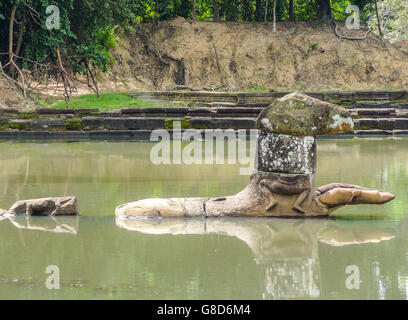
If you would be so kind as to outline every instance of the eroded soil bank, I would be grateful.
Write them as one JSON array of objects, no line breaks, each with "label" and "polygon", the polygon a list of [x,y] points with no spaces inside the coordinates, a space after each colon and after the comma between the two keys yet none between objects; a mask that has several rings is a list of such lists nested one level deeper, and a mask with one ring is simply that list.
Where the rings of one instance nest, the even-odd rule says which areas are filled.
[{"label": "eroded soil bank", "polygon": [[[116,62],[107,73],[98,72],[97,76],[101,92],[128,92],[132,90],[167,90],[182,89],[234,91],[275,91],[382,90],[405,90],[408,86],[408,41],[393,44],[382,41],[379,37],[363,28],[359,30],[348,30],[343,27],[339,27],[339,34],[343,36],[365,38],[361,40],[350,40],[337,37],[331,25],[323,26],[315,22],[283,22],[277,24],[277,33],[273,32],[272,23],[234,22],[196,22],[178,18],[171,21],[161,22],[158,26],[144,24],[135,36],[120,35],[120,40],[114,54]],[[32,109],[36,105],[31,101],[24,100],[20,91],[15,89],[4,79],[0,77],[0,108]],[[49,82],[46,87],[41,85],[37,87],[42,95],[50,95],[62,97],[63,87]],[[78,82],[78,91],[72,94],[94,93],[85,85]]]},{"label": "eroded soil bank", "polygon": [[[341,39],[335,34],[332,26],[322,26],[312,22],[288,22],[278,23],[276,33],[273,32],[272,23],[225,22],[221,23],[187,21],[180,17],[171,21],[159,23],[159,27],[144,25],[142,32],[133,37],[122,37],[120,45],[115,54],[117,62],[109,76],[105,75],[105,80],[114,79],[121,80],[111,86],[113,90],[126,86],[147,90],[171,90],[178,84],[200,89],[219,87],[232,90],[285,90],[294,91],[315,90],[346,89],[359,90],[393,88],[406,88],[408,84],[408,44],[402,42],[393,45],[383,41],[373,33],[369,32],[364,40],[353,40]],[[340,35],[355,37],[364,37],[366,29],[349,30],[340,26],[339,31]]]}]

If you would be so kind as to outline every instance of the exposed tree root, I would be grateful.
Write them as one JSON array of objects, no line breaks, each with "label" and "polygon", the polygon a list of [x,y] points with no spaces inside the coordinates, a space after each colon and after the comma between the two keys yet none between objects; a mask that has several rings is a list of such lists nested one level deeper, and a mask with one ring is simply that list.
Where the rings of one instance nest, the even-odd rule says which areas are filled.
[{"label": "exposed tree root", "polygon": [[369,28],[364,35],[365,36],[359,37],[353,37],[342,35],[338,32],[338,25],[333,18],[332,20],[331,20],[334,25],[335,26],[334,31],[337,37],[341,38],[339,39],[356,40],[362,40],[366,39],[366,38],[368,34],[371,30]]},{"label": "exposed tree root", "polygon": [[189,90],[187,91],[217,91],[223,89],[228,89],[228,86],[225,84],[219,86],[210,88],[211,87],[195,87],[197,88],[187,86],[185,85],[175,85],[167,89],[169,90],[167,91]]}]

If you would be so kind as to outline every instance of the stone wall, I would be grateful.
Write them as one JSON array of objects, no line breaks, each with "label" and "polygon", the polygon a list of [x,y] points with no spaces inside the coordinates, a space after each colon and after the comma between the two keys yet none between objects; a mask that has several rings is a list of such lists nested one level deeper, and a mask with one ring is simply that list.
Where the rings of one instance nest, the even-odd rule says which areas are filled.
[{"label": "stone wall", "polygon": [[[173,129],[173,121],[178,120],[182,129],[250,129],[255,128],[255,120],[259,113],[275,99],[285,94],[276,92],[262,93],[202,92],[146,92],[133,94],[143,99],[155,99],[159,101],[183,101],[186,107],[131,108],[116,110],[80,109],[58,109],[44,108],[28,112],[24,112],[13,109],[0,109],[0,138],[5,139],[23,138],[40,139],[44,138],[83,139],[90,139],[95,137],[132,138],[144,140],[149,139],[150,132],[155,129]],[[372,92],[341,92],[309,93],[309,95],[332,103],[341,105],[349,110],[354,120],[354,132],[346,134],[408,134],[408,103],[406,91],[384,92],[374,91]]]}]

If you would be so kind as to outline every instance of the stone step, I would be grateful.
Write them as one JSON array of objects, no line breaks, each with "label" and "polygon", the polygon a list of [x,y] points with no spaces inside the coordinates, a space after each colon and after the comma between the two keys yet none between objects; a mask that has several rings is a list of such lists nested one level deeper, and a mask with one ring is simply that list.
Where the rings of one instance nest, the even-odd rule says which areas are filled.
[{"label": "stone step", "polygon": [[381,130],[404,130],[408,129],[408,118],[381,118],[377,119],[367,118],[362,118],[360,119],[356,119],[355,121],[356,127],[360,130],[380,129]]},{"label": "stone step", "polygon": [[352,135],[391,135],[395,136],[404,135],[408,135],[408,130],[384,130],[375,129],[371,130],[355,130]]},{"label": "stone step", "polygon": [[[270,103],[275,99],[284,96],[290,92],[264,92],[260,93],[254,92],[222,92],[200,91],[158,91],[154,92],[134,92],[128,95],[144,99],[154,97],[169,100],[204,102],[212,102],[221,101],[235,103]],[[384,102],[396,100],[407,99],[408,95],[407,91],[349,91],[345,92],[339,91],[332,91],[330,92],[303,92],[306,94],[315,98],[326,101],[335,100],[352,102],[361,101],[367,101]]]},{"label": "stone step", "polygon": [[[184,104],[190,107],[225,107],[264,108],[268,106],[277,98],[283,96],[279,93],[264,93],[258,96],[251,93],[238,93],[234,94],[212,93],[197,93],[195,96],[194,93],[180,93],[177,95],[173,94],[167,95],[162,92],[158,92],[159,97],[154,100],[150,99],[145,99],[143,95],[137,96],[143,100],[148,101],[153,101],[165,105],[172,105],[172,102],[177,103]],[[332,93],[310,93],[310,95],[322,100],[325,100],[332,103],[342,105],[347,108],[359,108],[363,109],[374,108],[391,108],[408,109],[407,97],[403,100],[399,101],[392,99],[401,97],[401,95],[394,97],[389,97],[384,92],[384,96],[380,95],[375,101],[365,100],[363,95],[359,100],[354,97],[354,93],[342,93],[337,96]],[[224,100],[217,100],[219,98]]]},{"label": "stone step", "polygon": [[193,118],[189,120],[191,128],[202,129],[251,129],[255,128],[255,118],[238,118],[240,119],[232,118]]},{"label": "stone step", "polygon": [[248,109],[257,108],[257,109],[261,108],[261,109],[265,108],[271,104],[272,103],[247,103],[243,104],[227,102],[211,102],[209,103],[192,103],[191,102],[190,107],[198,107],[217,108],[221,107],[238,108],[244,108]]},{"label": "stone step", "polygon": [[43,108],[41,108],[34,111],[41,115],[56,115],[71,114],[75,115],[84,114],[91,114],[98,113],[100,109],[95,108],[91,108],[85,109],[86,108],[76,109],[69,109],[71,108],[63,109]]},{"label": "stone step", "polygon": [[371,108],[367,109],[363,108],[357,108],[352,110],[358,115],[356,116],[379,116],[390,115],[395,116],[396,114],[396,112],[394,108]]},{"label": "stone step", "polygon": [[175,119],[153,118],[145,118],[135,117],[121,118],[99,117],[83,117],[81,125],[82,129],[86,131],[93,130],[149,130],[171,128],[175,125],[174,121],[178,121],[181,128],[210,129],[248,129],[255,128],[255,118],[221,118],[199,117],[188,119]]},{"label": "stone step", "polygon": [[[16,131],[62,131],[66,130],[73,131],[84,130],[88,131],[103,130],[151,130],[165,128],[172,128],[172,121],[176,120],[180,121],[183,128],[210,129],[247,129],[255,127],[255,119],[263,107],[238,107],[232,104],[226,104],[220,107],[194,107],[132,108],[117,110],[100,111],[96,109],[40,109],[29,112],[19,112],[13,109],[0,109],[0,132],[9,130]],[[356,130],[408,130],[408,110],[391,108],[355,108],[350,110],[356,124]]]},{"label": "stone step", "polygon": [[357,104],[355,108],[360,109],[386,109],[390,108],[399,109],[408,109],[408,103],[400,102],[390,102],[382,103],[384,102],[378,103],[380,102],[376,103],[361,103]]},{"label": "stone step", "polygon": [[250,108],[234,107],[221,107],[217,108],[201,107],[196,108],[149,108],[127,109],[122,109],[120,112],[116,111],[111,111],[101,112],[101,116],[115,117],[128,116],[136,116],[169,117],[184,117],[188,116],[193,117],[199,116],[218,117],[223,117],[227,116],[232,117],[257,117],[259,113],[264,109],[254,107]]},{"label": "stone step", "polygon": [[260,114],[259,113],[265,108],[261,107],[252,107],[248,108],[244,107],[222,107],[214,109],[219,116],[228,115],[237,115],[235,116],[244,115],[248,115],[256,117]]},{"label": "stone step", "polygon": [[83,117],[81,125],[83,130],[87,131],[92,130],[153,130],[159,128],[165,128],[165,119],[155,118],[138,118],[134,117],[124,118],[100,117]]},{"label": "stone step", "polygon": [[408,118],[408,110],[396,110],[396,118]]}]

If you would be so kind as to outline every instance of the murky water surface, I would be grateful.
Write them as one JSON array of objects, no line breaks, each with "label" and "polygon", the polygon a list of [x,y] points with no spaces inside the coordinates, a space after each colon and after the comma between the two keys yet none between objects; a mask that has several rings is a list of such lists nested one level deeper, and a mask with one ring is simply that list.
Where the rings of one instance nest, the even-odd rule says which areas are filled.
[{"label": "murky water surface", "polygon": [[[408,299],[408,143],[408,138],[366,138],[360,139],[319,140],[316,185],[334,182],[343,182],[382,189],[396,194],[395,200],[383,206],[348,206],[337,211],[336,219],[206,219],[172,219],[160,221],[114,220],[114,208],[119,204],[148,197],[217,196],[236,193],[246,185],[249,177],[239,174],[242,164],[155,165],[149,160],[152,143],[130,142],[28,143],[0,142],[0,207],[7,208],[16,200],[50,196],[77,195],[81,217],[48,218],[44,217],[0,219],[0,299],[115,299],[119,298],[134,299],[322,299]],[[57,265],[60,271],[60,290],[48,290],[45,285],[48,275],[45,271],[48,265]]]}]

